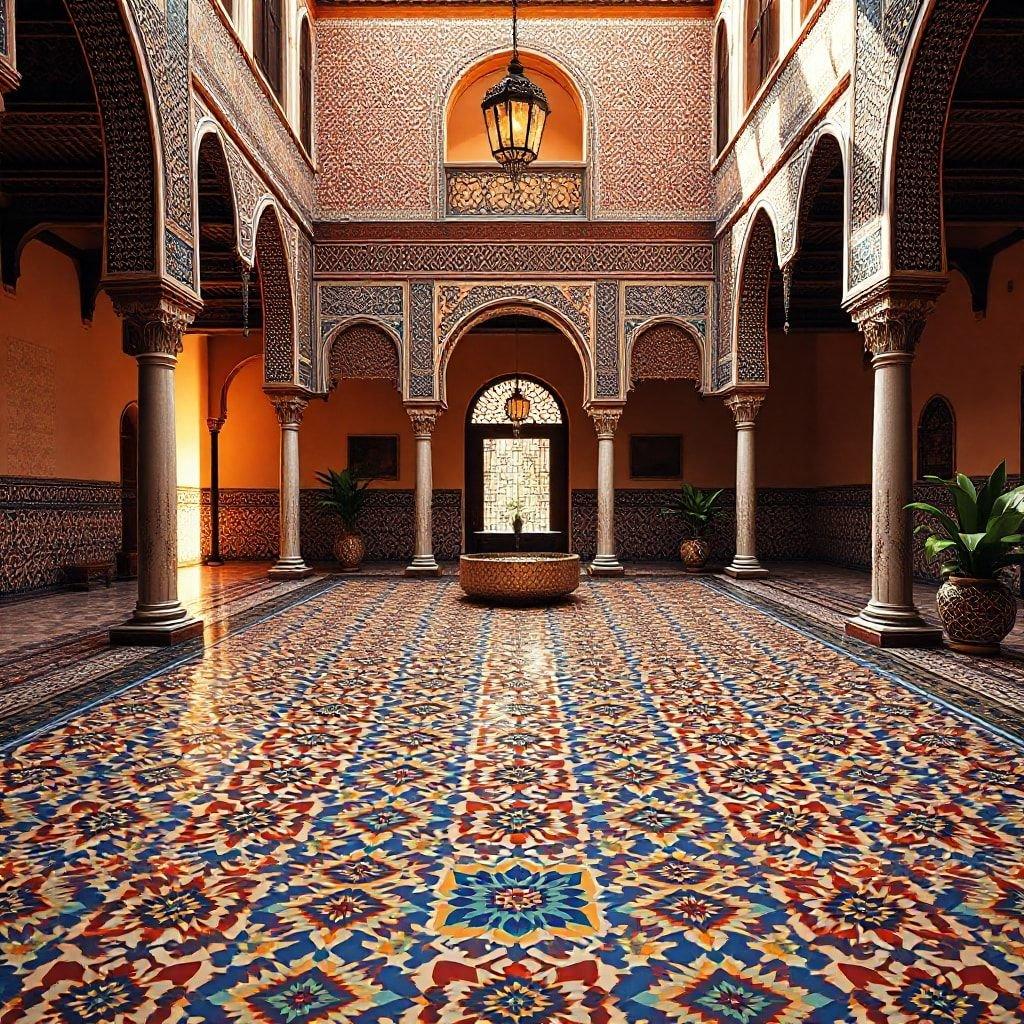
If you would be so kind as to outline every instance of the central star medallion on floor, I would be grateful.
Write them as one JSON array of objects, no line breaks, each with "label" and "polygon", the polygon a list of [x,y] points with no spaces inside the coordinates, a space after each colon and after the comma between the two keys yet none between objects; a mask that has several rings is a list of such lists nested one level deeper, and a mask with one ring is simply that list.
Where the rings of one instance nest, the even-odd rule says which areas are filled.
[{"label": "central star medallion on floor", "polygon": [[596,935],[602,927],[596,900],[596,886],[590,871],[584,867],[572,865],[542,865],[510,858],[491,866],[484,864],[457,865],[446,872],[439,888],[440,901],[433,925],[439,934],[457,938],[486,937],[501,943],[526,945],[543,937],[582,938]]}]

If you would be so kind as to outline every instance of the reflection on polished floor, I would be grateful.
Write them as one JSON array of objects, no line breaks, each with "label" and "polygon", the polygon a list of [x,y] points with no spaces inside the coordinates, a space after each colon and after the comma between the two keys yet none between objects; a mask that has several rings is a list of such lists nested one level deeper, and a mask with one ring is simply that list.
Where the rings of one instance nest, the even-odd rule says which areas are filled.
[{"label": "reflection on polished floor", "polygon": [[843,648],[830,628],[725,583],[650,572],[642,580],[588,581],[576,599],[549,610],[504,611],[466,603],[452,578],[414,584],[382,573],[305,581],[282,592],[240,567],[200,595],[220,625],[199,645],[123,684],[118,698],[75,711],[7,747],[1,767],[5,845],[0,912],[2,1021],[481,1022],[672,1021],[757,1024],[959,1021],[998,1024],[1018,1019],[1022,955],[1020,908],[1024,788],[1018,741],[992,725],[988,698],[971,717],[928,694],[932,673],[860,646]]}]

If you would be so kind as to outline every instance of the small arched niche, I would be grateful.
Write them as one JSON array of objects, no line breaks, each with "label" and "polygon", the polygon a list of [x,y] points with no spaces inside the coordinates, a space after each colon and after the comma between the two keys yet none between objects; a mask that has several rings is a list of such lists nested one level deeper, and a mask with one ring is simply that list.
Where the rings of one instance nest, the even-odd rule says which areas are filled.
[{"label": "small arched niche", "polygon": [[481,216],[585,216],[587,211],[587,111],[580,92],[567,74],[552,61],[538,54],[519,52],[529,78],[543,89],[551,106],[538,159],[520,179],[518,190],[495,160],[490,149],[480,105],[487,91],[506,75],[511,52],[495,54],[468,68],[451,91],[445,111],[443,155],[446,173],[446,215],[450,217]]}]

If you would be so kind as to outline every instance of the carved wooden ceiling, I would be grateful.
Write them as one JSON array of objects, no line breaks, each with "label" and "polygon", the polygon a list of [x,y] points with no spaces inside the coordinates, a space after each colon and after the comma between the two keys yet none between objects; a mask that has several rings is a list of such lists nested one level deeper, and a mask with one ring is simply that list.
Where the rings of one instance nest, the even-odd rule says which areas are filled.
[{"label": "carved wooden ceiling", "polygon": [[990,0],[967,54],[956,87],[946,136],[943,176],[947,244],[950,264],[963,272],[971,286],[976,313],[986,308],[988,276],[995,255],[1024,237],[1024,9],[1020,0]]},{"label": "carved wooden ceiling", "polygon": [[91,319],[98,281],[104,205],[104,166],[101,124],[87,64],[62,0],[17,0],[16,13],[18,66],[23,78],[20,87],[6,97],[6,109],[0,117],[0,260],[4,285],[13,289],[20,274],[18,254],[23,240],[32,235],[66,253],[78,266],[84,319]]},{"label": "carved wooden ceiling", "polygon": [[[794,263],[789,315],[791,331],[845,331],[854,329],[851,319],[841,308],[842,293],[843,241],[843,190],[842,163],[836,147],[831,168],[825,176],[808,209],[806,222],[801,230],[801,245]],[[769,296],[769,324],[772,329],[781,329],[785,322],[782,276],[777,271],[773,274]]]},{"label": "carved wooden ceiling", "polygon": [[[201,293],[204,305],[193,326],[196,331],[235,330],[241,328],[244,322],[242,268],[237,255],[237,244],[229,172],[221,149],[213,136],[207,135],[201,141],[198,157],[198,202]],[[261,325],[262,315],[258,271],[254,269],[251,278],[248,324],[256,329]]]}]

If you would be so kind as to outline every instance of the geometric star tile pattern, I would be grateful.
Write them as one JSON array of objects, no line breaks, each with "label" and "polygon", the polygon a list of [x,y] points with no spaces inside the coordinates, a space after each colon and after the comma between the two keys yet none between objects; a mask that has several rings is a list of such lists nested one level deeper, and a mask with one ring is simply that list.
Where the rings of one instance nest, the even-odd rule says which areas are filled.
[{"label": "geometric star tile pattern", "polygon": [[0,869],[0,1022],[255,1022],[259,1024],[575,1024],[579,1022],[720,1024],[1003,1024],[1024,1019],[1024,772],[1018,743],[835,646],[697,580],[588,581],[570,603],[548,609],[499,610],[466,603],[452,579],[433,584],[352,578],[221,640],[201,654],[6,749],[1,762],[3,859]]}]

